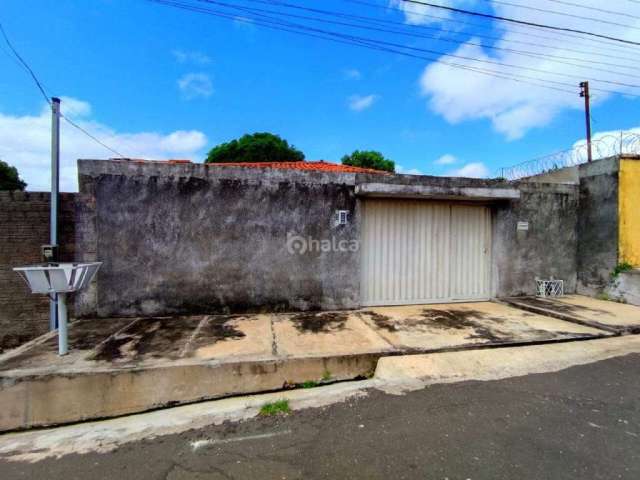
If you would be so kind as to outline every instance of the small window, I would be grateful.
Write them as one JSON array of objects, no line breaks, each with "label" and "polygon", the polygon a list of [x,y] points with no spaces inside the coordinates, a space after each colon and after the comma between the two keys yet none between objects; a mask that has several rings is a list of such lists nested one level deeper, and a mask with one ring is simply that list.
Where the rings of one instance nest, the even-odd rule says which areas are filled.
[{"label": "small window", "polygon": [[347,210],[340,210],[336,211],[336,225],[346,225],[348,222],[348,217],[349,211]]}]

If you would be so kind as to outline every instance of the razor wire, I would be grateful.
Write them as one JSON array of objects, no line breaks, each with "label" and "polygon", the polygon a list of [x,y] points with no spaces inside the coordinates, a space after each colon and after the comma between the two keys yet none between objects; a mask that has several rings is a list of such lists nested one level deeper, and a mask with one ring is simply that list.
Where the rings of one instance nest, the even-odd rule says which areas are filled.
[{"label": "razor wire", "polygon": [[[569,149],[523,162],[510,167],[501,168],[499,176],[508,180],[516,180],[534,176],[582,164],[588,162],[588,146],[586,141],[581,141]],[[592,159],[597,160],[622,155],[640,155],[640,133],[630,132],[622,132],[618,134],[610,134],[598,135],[591,141]]]}]

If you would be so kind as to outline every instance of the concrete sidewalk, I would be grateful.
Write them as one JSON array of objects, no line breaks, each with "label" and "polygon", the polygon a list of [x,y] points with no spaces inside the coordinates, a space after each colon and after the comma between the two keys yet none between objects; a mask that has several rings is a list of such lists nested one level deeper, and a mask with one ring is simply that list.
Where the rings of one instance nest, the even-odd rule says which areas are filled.
[{"label": "concrete sidewalk", "polygon": [[549,316],[563,320],[612,332],[617,334],[640,333],[640,307],[617,302],[597,299],[580,295],[567,295],[559,298],[518,297],[503,299],[503,303],[540,315]]},{"label": "concrete sidewalk", "polygon": [[84,320],[70,324],[70,355],[57,357],[55,334],[49,334],[16,350],[0,356],[0,431],[121,415],[166,406],[240,394],[271,391],[306,382],[326,382],[372,376],[380,357],[461,349],[564,341],[611,336],[611,332],[532,313],[496,303],[472,303],[372,308],[354,311],[243,315]]}]

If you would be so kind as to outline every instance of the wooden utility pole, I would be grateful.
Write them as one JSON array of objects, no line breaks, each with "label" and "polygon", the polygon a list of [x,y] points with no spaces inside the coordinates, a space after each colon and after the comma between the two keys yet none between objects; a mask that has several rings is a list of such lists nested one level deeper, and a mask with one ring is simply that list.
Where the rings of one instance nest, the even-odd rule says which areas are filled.
[{"label": "wooden utility pole", "polygon": [[581,93],[580,91],[580,96],[584,98],[585,106],[586,127],[587,143],[588,162],[592,162],[591,128],[590,105],[589,82],[585,81],[580,83]]}]

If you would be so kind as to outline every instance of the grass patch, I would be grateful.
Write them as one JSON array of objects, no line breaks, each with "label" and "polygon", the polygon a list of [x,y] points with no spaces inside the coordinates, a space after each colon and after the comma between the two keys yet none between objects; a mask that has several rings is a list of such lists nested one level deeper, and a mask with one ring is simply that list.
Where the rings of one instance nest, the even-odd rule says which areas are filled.
[{"label": "grass patch", "polygon": [[621,273],[629,271],[633,269],[633,267],[630,263],[626,262],[623,262],[616,265],[611,274],[612,279],[613,278],[617,278],[620,274]]},{"label": "grass patch", "polygon": [[320,384],[318,382],[310,380],[311,381],[307,381],[303,382],[300,386],[304,389],[307,389],[316,387]]},{"label": "grass patch", "polygon": [[259,414],[265,416],[272,416],[280,414],[287,414],[291,413],[291,409],[289,405],[289,400],[285,399],[284,399],[264,404],[261,408]]},{"label": "grass patch", "polygon": [[325,370],[322,376],[321,380],[326,382],[327,381],[331,380],[332,376],[330,371],[326,370]]}]

